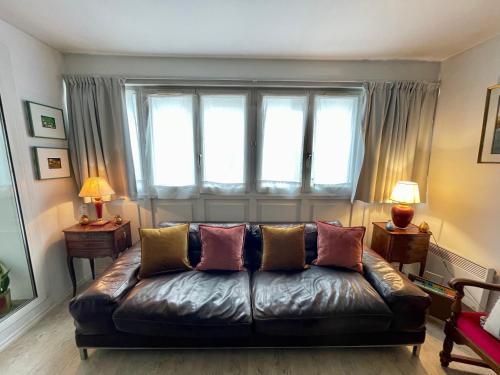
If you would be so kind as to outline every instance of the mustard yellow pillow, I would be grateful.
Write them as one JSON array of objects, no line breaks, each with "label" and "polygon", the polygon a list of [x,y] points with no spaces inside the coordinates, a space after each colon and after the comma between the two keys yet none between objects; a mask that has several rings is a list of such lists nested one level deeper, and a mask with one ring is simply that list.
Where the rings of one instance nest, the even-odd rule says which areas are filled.
[{"label": "mustard yellow pillow", "polygon": [[305,268],[305,247],[304,236],[305,226],[301,225],[290,227],[282,227],[261,225],[262,243],[262,256],[261,271],[282,270],[299,270]]},{"label": "mustard yellow pillow", "polygon": [[150,229],[140,229],[141,247],[141,263],[138,275],[140,279],[171,271],[187,270],[191,269],[188,258],[188,245],[189,223],[166,228]]}]

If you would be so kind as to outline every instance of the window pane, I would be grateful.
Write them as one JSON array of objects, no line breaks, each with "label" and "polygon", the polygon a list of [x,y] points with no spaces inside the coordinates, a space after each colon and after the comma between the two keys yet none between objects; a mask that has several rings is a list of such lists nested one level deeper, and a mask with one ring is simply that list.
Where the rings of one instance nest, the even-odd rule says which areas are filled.
[{"label": "window pane", "polygon": [[137,106],[137,96],[135,90],[126,90],[126,101],[127,109],[128,125],[131,144],[131,149],[132,153],[135,176],[138,190],[140,185],[142,181],[142,170],[139,145],[139,133],[138,129]]},{"label": "window pane", "polygon": [[149,97],[152,152],[153,185],[157,186],[174,187],[191,186],[195,185],[194,137],[193,126],[193,95],[177,95],[153,96]]},{"label": "window pane", "polygon": [[351,180],[351,174],[353,139],[356,118],[357,104],[357,97],[325,96],[317,96],[315,99],[313,141],[313,151],[311,177],[311,186],[316,190],[321,188],[321,185],[326,186],[332,186],[340,184],[348,184]]},{"label": "window pane", "polygon": [[201,95],[201,121],[203,168],[202,183],[205,188],[219,188],[225,190],[240,190],[244,187],[245,179],[245,159],[246,125],[245,117],[246,111],[246,95]]},{"label": "window pane", "polygon": [[302,183],[302,169],[304,136],[307,107],[307,96],[264,96],[262,101],[261,150],[259,189],[266,189],[283,190],[290,193],[300,190]]}]

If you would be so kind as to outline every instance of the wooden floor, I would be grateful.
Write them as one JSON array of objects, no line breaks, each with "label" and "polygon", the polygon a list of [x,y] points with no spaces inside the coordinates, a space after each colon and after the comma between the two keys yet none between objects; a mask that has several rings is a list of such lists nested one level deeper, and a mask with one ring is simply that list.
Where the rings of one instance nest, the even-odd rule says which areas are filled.
[{"label": "wooden floor", "polygon": [[438,356],[442,342],[442,327],[436,322],[429,322],[427,339],[421,350],[420,358],[412,356],[410,347],[376,348],[274,349],[193,350],[89,350],[88,361],[81,361],[74,343],[74,326],[67,309],[67,301],[53,310],[30,330],[0,353],[0,375],[20,375],[29,374],[44,375],[99,374],[133,375],[148,374],[174,374],[179,375],[218,374],[280,374],[284,375],[299,374],[311,375],[320,374],[361,374],[365,375],[390,374],[493,374],[492,371],[471,366],[452,363],[449,369],[440,368]]}]

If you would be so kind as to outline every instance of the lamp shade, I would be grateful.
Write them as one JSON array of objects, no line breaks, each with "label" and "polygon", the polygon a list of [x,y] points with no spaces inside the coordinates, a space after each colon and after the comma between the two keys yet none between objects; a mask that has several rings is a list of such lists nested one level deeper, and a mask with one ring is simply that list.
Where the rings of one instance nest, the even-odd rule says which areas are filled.
[{"label": "lamp shade", "polygon": [[96,198],[102,198],[103,196],[107,196],[111,195],[115,193],[108,183],[104,178],[100,177],[91,177],[86,179],[82,188],[79,193],[79,197]]},{"label": "lamp shade", "polygon": [[394,202],[405,204],[420,203],[420,199],[419,190],[418,184],[416,182],[408,181],[398,181],[392,192],[390,199]]}]

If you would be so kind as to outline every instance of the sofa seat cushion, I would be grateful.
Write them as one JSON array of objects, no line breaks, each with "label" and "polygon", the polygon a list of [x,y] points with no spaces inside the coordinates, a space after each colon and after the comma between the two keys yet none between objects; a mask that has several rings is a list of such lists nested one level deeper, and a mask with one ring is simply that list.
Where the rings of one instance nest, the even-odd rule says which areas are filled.
[{"label": "sofa seat cushion", "polygon": [[388,330],[392,317],[392,312],[373,288],[358,272],[324,267],[313,266],[309,269],[293,272],[267,272],[259,271],[254,274],[252,279],[253,311],[254,322],[256,331],[262,334],[275,335],[325,335],[345,333],[374,332],[380,332]]},{"label": "sofa seat cushion", "polygon": [[220,271],[216,272],[188,271],[161,275],[142,280],[134,287],[118,308],[113,315],[113,320],[118,330],[130,333],[148,335],[158,335],[178,337],[194,337],[203,336],[212,337],[248,335],[251,331],[252,316],[251,311],[249,275],[247,271],[233,272]]}]

